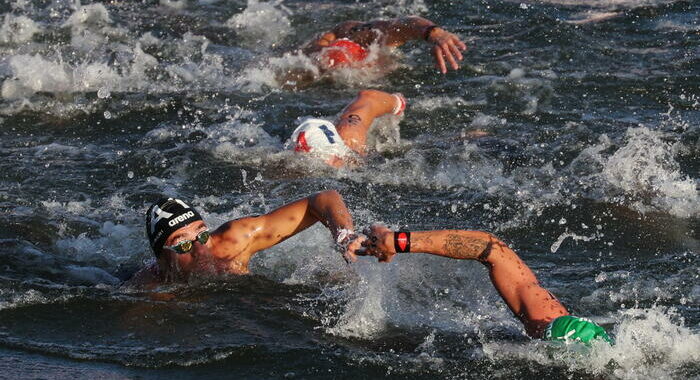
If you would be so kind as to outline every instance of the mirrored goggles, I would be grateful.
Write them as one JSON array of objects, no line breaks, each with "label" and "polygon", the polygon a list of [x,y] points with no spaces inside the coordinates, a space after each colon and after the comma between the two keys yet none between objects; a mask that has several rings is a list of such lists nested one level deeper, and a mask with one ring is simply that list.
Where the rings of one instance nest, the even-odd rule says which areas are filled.
[{"label": "mirrored goggles", "polygon": [[[164,246],[163,248],[169,249],[174,251],[179,254],[185,254],[189,253],[192,249],[194,245],[194,241],[190,240],[184,240],[173,246]],[[202,245],[206,244],[210,237],[210,233],[208,229],[198,233],[195,239]]]}]

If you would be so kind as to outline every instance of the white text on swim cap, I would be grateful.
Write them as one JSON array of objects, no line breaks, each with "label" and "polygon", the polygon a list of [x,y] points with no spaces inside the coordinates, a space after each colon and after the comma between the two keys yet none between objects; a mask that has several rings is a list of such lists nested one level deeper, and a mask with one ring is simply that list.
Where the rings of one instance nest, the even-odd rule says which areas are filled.
[{"label": "white text on swim cap", "polygon": [[195,215],[193,211],[190,211],[177,217],[169,221],[168,224],[171,228],[172,227],[179,223],[192,217]]}]

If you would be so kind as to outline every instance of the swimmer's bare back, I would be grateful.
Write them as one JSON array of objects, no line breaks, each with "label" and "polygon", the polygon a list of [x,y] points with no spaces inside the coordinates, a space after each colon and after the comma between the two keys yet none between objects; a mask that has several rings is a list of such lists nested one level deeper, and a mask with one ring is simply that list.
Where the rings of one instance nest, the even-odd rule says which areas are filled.
[{"label": "swimmer's bare back", "polygon": [[426,253],[456,259],[479,261],[489,269],[489,274],[494,286],[515,316],[522,322],[528,334],[534,338],[541,338],[544,330],[549,323],[560,316],[569,315],[567,310],[550,292],[543,288],[530,268],[519,258],[517,254],[498,238],[486,232],[463,230],[412,231],[407,235],[392,231],[381,225],[373,225],[368,233],[368,238],[365,242],[367,253],[375,256],[382,262],[390,262],[398,251],[404,251],[401,247],[408,248],[407,252]]}]

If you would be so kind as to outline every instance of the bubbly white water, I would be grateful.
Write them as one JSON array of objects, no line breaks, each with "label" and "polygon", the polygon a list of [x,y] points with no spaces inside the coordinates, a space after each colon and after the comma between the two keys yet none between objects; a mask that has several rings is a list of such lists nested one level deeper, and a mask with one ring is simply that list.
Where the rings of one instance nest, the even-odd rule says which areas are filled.
[{"label": "bubbly white water", "polygon": [[261,2],[257,0],[248,0],[246,9],[242,12],[231,17],[225,24],[237,32],[248,46],[254,49],[264,49],[278,46],[283,39],[288,35],[292,33],[291,23],[288,17],[292,12],[282,4],[282,0],[266,2]]}]

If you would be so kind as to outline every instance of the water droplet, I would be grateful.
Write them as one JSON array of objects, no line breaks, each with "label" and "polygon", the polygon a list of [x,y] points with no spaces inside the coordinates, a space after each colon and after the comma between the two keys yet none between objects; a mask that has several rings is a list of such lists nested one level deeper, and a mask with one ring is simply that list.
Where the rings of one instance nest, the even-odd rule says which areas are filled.
[{"label": "water droplet", "polygon": [[111,94],[109,90],[105,88],[100,88],[97,92],[97,94],[98,98],[103,99],[110,97]]}]

